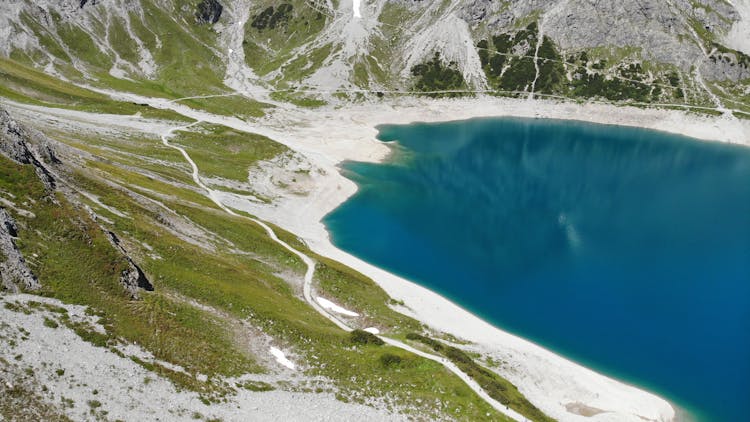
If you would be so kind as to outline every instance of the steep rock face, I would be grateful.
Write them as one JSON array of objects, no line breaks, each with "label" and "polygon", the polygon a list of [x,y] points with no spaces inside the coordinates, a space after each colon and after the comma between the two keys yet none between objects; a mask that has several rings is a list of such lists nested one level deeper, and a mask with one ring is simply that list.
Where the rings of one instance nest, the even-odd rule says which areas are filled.
[{"label": "steep rock face", "polygon": [[34,158],[26,143],[26,139],[28,139],[28,135],[23,127],[10,117],[7,111],[0,109],[0,151],[10,159],[21,164],[33,164]]},{"label": "steep rock face", "polygon": [[722,41],[729,47],[741,51],[746,54],[750,55],[750,0],[733,0],[733,4],[735,8],[740,16],[740,19],[734,22],[732,27]]},{"label": "steep rock face", "polygon": [[56,184],[53,176],[41,161],[36,157],[35,152],[39,153],[43,160],[50,164],[60,163],[53,151],[47,138],[39,132],[28,130],[13,119],[6,110],[0,109],[0,153],[20,164],[33,165],[38,176],[45,186],[48,191],[54,191]]},{"label": "steep rock face", "polygon": [[741,52],[737,51],[731,51],[723,52],[715,50],[708,58],[708,62],[704,63],[702,70],[708,68],[717,79],[728,80],[738,82],[750,78],[750,56],[745,55]]},{"label": "steep rock face", "polygon": [[129,268],[123,271],[120,278],[120,282],[133,299],[137,299],[139,289],[150,291],[154,290],[153,286],[141,268],[134,262],[122,245],[116,234],[110,231],[104,231],[110,242],[116,250],[122,254],[129,264]]},{"label": "steep rock face", "polygon": [[39,281],[27,266],[23,256],[16,246],[15,239],[17,236],[17,227],[14,219],[4,208],[0,208],[0,281],[2,284],[2,288],[15,292],[19,291],[19,287],[25,290],[35,290],[41,287]]},{"label": "steep rock face", "polygon": [[517,0],[503,1],[481,0],[466,0],[460,10],[460,17],[465,20],[474,28],[482,24],[493,30],[506,30],[510,29],[520,20],[535,13],[539,13],[550,9],[559,3],[559,0]]},{"label": "steep rock face", "polygon": [[[610,46],[622,48],[632,47],[641,49],[644,56],[658,61],[675,64],[683,68],[688,68],[702,57],[702,52],[684,19],[670,2],[641,2],[634,0],[627,0],[615,2],[595,2],[588,0],[571,0],[563,7],[554,8],[544,15],[545,31],[565,49],[577,49]],[[685,37],[686,42],[680,38]]]},{"label": "steep rock face", "polygon": [[98,0],[80,0],[80,8],[82,9],[85,5],[89,4],[92,5],[96,5],[98,2]]},{"label": "steep rock face", "polygon": [[[56,182],[46,166],[54,166],[62,164],[51,145],[52,141],[40,132],[25,127],[14,120],[7,111],[0,109],[0,153],[20,164],[33,166],[48,192],[55,192]],[[38,289],[41,285],[25,264],[25,260],[16,246],[14,239],[18,234],[18,228],[12,216],[0,207],[0,279],[4,288],[17,292],[19,286],[26,290]],[[129,264],[127,269],[122,272],[120,282],[132,298],[137,298],[139,289],[154,290],[152,285],[145,274],[124,249],[116,235],[102,228],[113,246]]]},{"label": "steep rock face", "polygon": [[[7,58],[16,50],[40,58],[35,64],[54,74],[64,73],[74,69],[73,74],[79,74],[91,78],[94,71],[109,70],[111,75],[116,77],[130,74],[150,78],[156,74],[157,66],[152,47],[162,45],[162,41],[152,34],[153,38],[144,40],[136,31],[146,26],[146,0],[52,0],[6,0],[0,2],[0,54]],[[163,7],[173,12],[178,7],[173,0],[155,0],[147,6]],[[161,8],[158,13],[166,13]]]},{"label": "steep rock face", "polygon": [[[415,84],[410,69],[439,53],[445,64],[455,62],[469,88],[486,89],[489,85],[475,43],[501,33],[512,33],[536,21],[542,34],[550,38],[564,55],[595,49],[597,53],[610,54],[617,61],[649,61],[659,68],[680,69],[686,79],[695,79],[692,69],[700,69],[700,78],[709,82],[746,80],[748,73],[739,60],[711,60],[714,44],[733,38],[743,45],[750,15],[750,0],[673,0],[655,1],[633,0],[455,0],[445,1],[395,0],[371,0],[360,4],[361,17],[353,17],[352,2],[309,1],[257,2],[250,0],[194,0],[187,2],[172,0],[0,0],[0,6],[0,54],[7,57],[20,52],[35,59],[36,66],[52,74],[60,73],[71,79],[97,80],[103,71],[116,78],[157,79],[172,64],[175,76],[190,68],[202,69],[173,59],[193,48],[211,50],[203,60],[233,86],[285,88],[300,85],[323,90],[366,88],[377,90],[409,89]],[[177,38],[190,40],[171,54],[166,54]],[[195,23],[214,26],[212,31],[196,30]],[[162,24],[170,29],[169,35],[156,29]]]},{"label": "steep rock face", "polygon": [[223,6],[216,0],[202,0],[197,7],[196,15],[196,19],[199,24],[213,24],[217,23],[221,16],[223,10]]},{"label": "steep rock face", "polygon": [[646,2],[639,0],[606,1],[592,0],[514,0],[502,2],[487,0],[467,1],[461,9],[460,16],[474,28],[484,27],[491,32],[505,32],[532,16],[538,15],[541,30],[563,49],[569,51],[597,48],[615,48],[637,50],[644,59],[674,65],[686,71],[696,65],[701,67],[705,77],[712,79],[736,79],[741,76],[738,72],[708,59],[711,48],[711,40],[719,40],[732,29],[732,24],[740,19],[738,11],[729,3],[722,1],[709,1],[671,0],[656,2]]},{"label": "steep rock face", "polygon": [[[712,51],[741,20],[741,3],[718,0],[668,0],[657,2],[637,0],[604,1],[600,0],[458,0],[446,2],[428,2],[412,0],[384,0],[385,4],[405,17],[398,25],[404,38],[393,44],[404,46],[396,49],[402,57],[393,61],[393,66],[407,65],[397,69],[402,79],[408,77],[411,66],[429,59],[435,51],[440,52],[445,62],[455,61],[469,85],[475,88],[483,88],[485,82],[473,76],[478,73],[474,55],[466,46],[502,33],[514,33],[532,22],[537,22],[541,34],[552,40],[560,51],[566,54],[594,50],[608,54],[615,58],[611,65],[620,60],[647,61],[668,68],[674,66],[692,78],[692,69],[699,68],[702,79],[710,81],[740,81],[748,78],[747,67],[743,66],[741,59],[730,54],[720,60],[712,59]],[[535,45],[530,45],[526,51],[512,54],[533,54]],[[468,31],[456,31],[463,25],[468,25]]]}]

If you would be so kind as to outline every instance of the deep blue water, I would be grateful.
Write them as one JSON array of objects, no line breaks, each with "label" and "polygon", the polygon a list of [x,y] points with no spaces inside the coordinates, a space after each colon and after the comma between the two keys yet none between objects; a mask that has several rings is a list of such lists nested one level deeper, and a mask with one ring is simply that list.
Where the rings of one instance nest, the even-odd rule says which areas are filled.
[{"label": "deep blue water", "polygon": [[324,219],[335,244],[344,250],[435,290],[498,326],[608,374],[654,391],[688,410],[695,419],[717,421],[750,421],[750,149],[641,129],[553,120],[504,118],[380,127],[380,140],[397,141],[393,159],[384,164],[346,163],[345,174],[361,186],[357,194]]}]

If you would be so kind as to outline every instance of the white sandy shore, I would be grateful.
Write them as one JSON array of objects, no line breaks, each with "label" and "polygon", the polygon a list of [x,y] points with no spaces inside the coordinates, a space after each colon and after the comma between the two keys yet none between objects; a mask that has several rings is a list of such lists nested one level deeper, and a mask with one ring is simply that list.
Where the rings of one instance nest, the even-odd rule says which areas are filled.
[{"label": "white sandy shore", "polygon": [[[582,105],[553,102],[482,98],[453,100],[424,100],[406,99],[390,105],[370,104],[349,106],[345,108],[287,113],[270,117],[263,126],[267,135],[304,153],[314,164],[325,170],[325,174],[313,174],[310,192],[307,196],[285,193],[272,186],[279,196],[271,206],[255,203],[228,194],[221,197],[224,203],[250,212],[298,235],[316,252],[341,262],[372,278],[393,297],[404,301],[411,315],[436,329],[476,343],[476,348],[485,354],[509,363],[500,373],[511,381],[535,404],[554,418],[573,421],[612,421],[673,420],[676,412],[668,402],[652,394],[597,373],[491,325],[437,294],[411,282],[382,270],[334,247],[321,220],[356,191],[356,186],[337,172],[336,165],[344,160],[377,161],[385,159],[390,150],[375,138],[378,124],[442,121],[488,116],[511,116],[555,118],[650,128],[705,139],[749,145],[750,122],[727,117],[707,117],[669,110],[649,110],[601,105]],[[598,414],[587,418],[576,413],[584,409]]]},{"label": "white sandy shore", "polygon": [[[314,110],[285,109],[254,125],[234,118],[213,115],[189,109],[177,103],[126,94],[115,94],[116,98],[147,103],[157,107],[169,108],[198,119],[266,135],[298,151],[321,171],[312,171],[302,187],[309,194],[299,195],[300,186],[281,187],[273,184],[274,177],[283,177],[285,169],[267,165],[274,174],[252,187],[275,198],[271,205],[230,194],[221,194],[221,201],[226,205],[249,212],[300,236],[316,252],[346,264],[372,278],[393,298],[403,300],[410,314],[433,328],[473,342],[475,348],[497,360],[508,362],[498,372],[512,382],[536,405],[552,417],[566,421],[665,421],[674,419],[675,411],[668,402],[652,394],[604,376],[566,359],[530,342],[496,328],[434,292],[375,267],[333,246],[321,219],[356,191],[356,185],[339,174],[337,166],[345,159],[376,162],[387,158],[390,148],[375,139],[378,124],[453,120],[487,116],[545,117],[650,128],[706,139],[750,145],[750,122],[726,117],[704,117],[671,110],[649,110],[592,104],[582,105],[567,103],[489,98],[446,100],[400,99],[387,104],[372,103]],[[118,116],[104,116],[66,110],[43,109],[44,113],[79,120],[142,128],[148,123],[141,119]],[[597,414],[590,417],[579,416],[580,408]],[[16,108],[43,111],[40,107],[12,105]]]}]

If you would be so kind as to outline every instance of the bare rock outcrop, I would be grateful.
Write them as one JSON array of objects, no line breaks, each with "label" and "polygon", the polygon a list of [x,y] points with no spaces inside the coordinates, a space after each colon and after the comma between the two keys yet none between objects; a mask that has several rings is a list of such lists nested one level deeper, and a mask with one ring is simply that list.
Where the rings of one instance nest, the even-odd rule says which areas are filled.
[{"label": "bare rock outcrop", "polygon": [[19,288],[25,290],[35,290],[41,287],[39,281],[27,266],[23,256],[17,247],[15,240],[17,236],[18,230],[15,220],[4,208],[0,208],[0,280],[2,283],[2,288],[14,292],[18,292]]},{"label": "bare rock outcrop", "polygon": [[[56,180],[48,169],[62,164],[51,145],[52,141],[42,133],[25,127],[14,120],[7,111],[0,108],[0,153],[19,164],[33,166],[48,192],[55,192]],[[17,235],[17,225],[10,214],[0,207],[0,273],[3,287],[17,292],[19,286],[26,290],[33,290],[40,288],[40,283],[27,267],[23,257],[17,248],[14,239]],[[129,255],[113,232],[100,228],[108,237],[112,246],[128,261],[128,268],[123,271],[120,277],[120,282],[132,298],[138,298],[139,289],[153,290],[153,286],[145,274]]]},{"label": "bare rock outcrop", "polygon": [[700,66],[704,77],[711,80],[741,80],[748,77],[748,69],[736,60],[710,60],[711,40],[719,41],[740,17],[737,10],[730,3],[705,0],[675,0],[656,2],[637,0],[606,1],[592,0],[513,0],[509,2],[500,2],[489,0],[469,0],[461,6],[460,15],[473,28],[487,28],[493,33],[506,32],[536,13],[545,34],[565,51],[576,51],[599,48],[617,48],[634,51],[645,60],[674,65],[686,71],[695,66]]},{"label": "bare rock outcrop", "polygon": [[6,110],[0,108],[0,154],[4,155],[17,163],[27,165],[33,165],[38,176],[49,192],[54,191],[56,186],[55,179],[42,161],[43,160],[48,164],[60,164],[51,146],[48,138],[39,132],[29,130],[14,120]]},{"label": "bare rock outcrop", "polygon": [[121,275],[120,280],[121,283],[133,299],[137,299],[139,290],[153,291],[154,289],[150,281],[142,270],[133,260],[122,245],[116,234],[110,231],[105,231],[106,236],[107,235],[110,242],[117,251],[120,252],[127,261],[129,265],[128,269],[124,270]]}]

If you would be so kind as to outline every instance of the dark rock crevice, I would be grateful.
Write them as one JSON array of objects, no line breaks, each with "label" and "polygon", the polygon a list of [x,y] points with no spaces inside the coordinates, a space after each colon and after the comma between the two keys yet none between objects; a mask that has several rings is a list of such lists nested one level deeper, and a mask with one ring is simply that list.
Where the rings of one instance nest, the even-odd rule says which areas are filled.
[{"label": "dark rock crevice", "polygon": [[[10,117],[8,112],[0,108],[0,154],[19,164],[33,166],[49,197],[54,201],[54,193],[57,187],[56,181],[48,167],[63,170],[60,161],[51,145],[52,141],[40,132],[23,126]],[[40,284],[36,277],[27,267],[23,257],[17,248],[14,240],[18,234],[17,225],[10,214],[0,207],[0,279],[3,287],[16,293],[21,285],[25,290],[34,290],[40,288]],[[120,275],[120,282],[131,297],[137,300],[139,289],[153,291],[153,286],[145,274],[129,255],[115,234],[99,226],[106,235],[112,245],[123,257],[129,265]],[[86,236],[86,224],[82,222],[78,225],[82,233]]]},{"label": "dark rock crevice", "polygon": [[36,172],[48,192],[53,192],[56,187],[55,179],[42,161],[54,166],[60,163],[51,146],[48,138],[37,131],[29,131],[13,119],[6,110],[0,109],[0,153],[20,164],[34,166]]},{"label": "dark rock crevice", "polygon": [[5,209],[0,207],[0,281],[2,284],[2,288],[14,292],[18,292],[20,287],[24,290],[38,290],[41,286],[37,278],[28,267],[22,254],[15,243],[15,239],[18,233],[18,229],[15,220]]},{"label": "dark rock crevice", "polygon": [[133,299],[137,299],[139,288],[148,291],[153,291],[154,289],[153,285],[142,270],[134,261],[122,245],[120,240],[114,232],[104,230],[110,242],[117,251],[121,253],[128,263],[128,268],[123,271],[120,278],[120,282],[125,288]]}]

